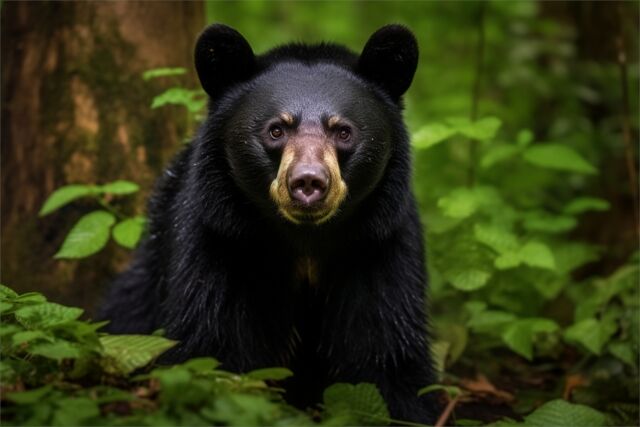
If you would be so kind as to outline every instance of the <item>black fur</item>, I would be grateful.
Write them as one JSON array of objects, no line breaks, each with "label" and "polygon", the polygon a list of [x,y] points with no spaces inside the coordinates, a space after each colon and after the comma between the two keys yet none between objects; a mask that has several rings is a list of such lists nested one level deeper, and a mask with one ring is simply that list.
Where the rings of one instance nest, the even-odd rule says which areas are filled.
[{"label": "black fur", "polygon": [[[401,116],[400,96],[409,86],[417,61],[417,46],[409,30],[394,25],[379,30],[367,44],[364,60],[341,46],[327,44],[282,46],[255,58],[243,37],[227,27],[216,24],[205,31],[196,48],[196,62],[203,86],[211,96],[209,115],[193,142],[178,155],[159,183],[149,205],[150,233],[137,251],[133,265],[115,281],[101,316],[111,320],[108,330],[119,333],[146,333],[165,327],[168,336],[181,342],[164,360],[174,362],[197,356],[216,356],[227,369],[240,372],[268,366],[289,366],[296,375],[285,384],[288,400],[302,408],[320,402],[322,389],[335,382],[373,382],[380,388],[394,418],[434,423],[437,409],[431,397],[417,397],[418,390],[434,381],[426,328],[425,299],[426,274],[421,225],[410,186],[410,161],[408,137]],[[303,120],[316,119],[326,113],[344,114],[355,123],[354,150],[339,155],[340,168],[350,193],[335,217],[320,225],[296,225],[280,217],[268,194],[268,183],[274,178],[280,158],[258,143],[265,119],[285,108],[294,109]],[[303,255],[318,262],[318,283],[313,286],[295,276],[296,264]],[[408,62],[383,60],[396,46]],[[394,72],[400,76],[397,85],[391,78]],[[229,49],[218,48],[220,38]],[[369,66],[390,68],[372,71]]]}]

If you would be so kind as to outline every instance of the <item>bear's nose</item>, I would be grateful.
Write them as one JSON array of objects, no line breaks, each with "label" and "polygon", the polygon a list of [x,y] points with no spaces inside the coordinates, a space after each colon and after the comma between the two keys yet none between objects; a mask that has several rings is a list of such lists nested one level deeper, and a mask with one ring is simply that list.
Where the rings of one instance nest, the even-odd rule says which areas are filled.
[{"label": "bear's nose", "polygon": [[292,198],[301,202],[306,205],[310,205],[323,199],[326,195],[329,184],[329,177],[324,167],[317,165],[302,164],[294,166],[289,176],[288,182],[289,192]]}]

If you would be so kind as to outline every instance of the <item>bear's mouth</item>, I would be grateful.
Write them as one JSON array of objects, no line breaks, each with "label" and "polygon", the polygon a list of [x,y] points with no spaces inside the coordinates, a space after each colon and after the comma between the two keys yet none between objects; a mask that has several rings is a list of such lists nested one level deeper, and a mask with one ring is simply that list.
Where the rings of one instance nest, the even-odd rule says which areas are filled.
[{"label": "bear's mouth", "polygon": [[328,209],[325,207],[316,208],[316,209],[311,208],[289,207],[280,207],[279,211],[282,216],[288,220],[296,224],[308,224],[319,225],[327,221],[337,213],[338,209]]}]

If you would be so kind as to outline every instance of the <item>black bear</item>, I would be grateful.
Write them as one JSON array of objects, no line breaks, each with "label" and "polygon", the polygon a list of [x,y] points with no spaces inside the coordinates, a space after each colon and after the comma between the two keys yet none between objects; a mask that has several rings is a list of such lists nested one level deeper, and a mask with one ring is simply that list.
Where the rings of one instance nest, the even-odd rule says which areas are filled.
[{"label": "black bear", "polygon": [[289,367],[295,375],[285,383],[287,400],[304,408],[320,401],[324,388],[336,382],[369,382],[377,385],[388,404],[392,418],[433,423],[437,409],[430,395],[418,397],[418,390],[435,380],[428,345],[425,306],[426,273],[421,224],[410,186],[410,147],[402,115],[402,96],[411,84],[418,60],[417,40],[409,30],[399,25],[384,26],[372,35],[359,56],[344,47],[332,44],[289,44],[255,56],[248,42],[234,29],[218,24],[206,28],[195,46],[195,63],[202,86],[210,98],[207,117],[195,139],[179,154],[161,178],[149,205],[149,234],[138,249],[131,267],[115,281],[101,316],[111,320],[110,333],[148,333],[163,327],[168,337],[181,341],[167,357],[173,363],[197,356],[215,356],[227,369],[240,372],[273,365]]}]

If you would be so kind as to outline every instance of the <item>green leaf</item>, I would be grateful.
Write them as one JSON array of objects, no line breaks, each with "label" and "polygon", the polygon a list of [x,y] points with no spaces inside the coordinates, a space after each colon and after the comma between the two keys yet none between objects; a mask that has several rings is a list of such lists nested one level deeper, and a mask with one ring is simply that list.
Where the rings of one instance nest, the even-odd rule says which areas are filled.
[{"label": "green leaf", "polygon": [[42,387],[26,391],[16,392],[7,392],[5,395],[6,398],[11,401],[18,404],[31,404],[36,403],[42,400],[45,396],[51,392],[53,388],[52,385],[49,384]]},{"label": "green leaf", "polygon": [[447,271],[444,275],[447,280],[456,288],[463,291],[471,291],[479,289],[486,285],[491,276],[491,273],[487,271],[475,268],[468,268],[470,269]]},{"label": "green leaf", "polygon": [[487,117],[473,122],[467,118],[463,117],[448,118],[446,122],[449,127],[455,131],[460,133],[469,138],[479,140],[488,140],[494,137],[501,125],[501,121],[497,118],[493,117]]},{"label": "green leaf", "polygon": [[413,146],[419,149],[427,149],[445,140],[454,135],[456,131],[445,124],[439,123],[434,123],[422,127],[412,137]]},{"label": "green leaf", "polygon": [[484,141],[494,138],[502,123],[501,120],[495,117],[487,117],[459,127],[461,133],[469,138]]},{"label": "green leaf", "polygon": [[18,297],[18,294],[14,291],[8,287],[0,284],[0,300],[12,299]]},{"label": "green leaf", "polygon": [[477,241],[486,245],[495,251],[501,254],[514,251],[519,248],[519,244],[517,236],[506,228],[500,227],[495,225],[478,223],[474,227],[474,236]]},{"label": "green leaf", "polygon": [[569,273],[575,269],[595,260],[599,259],[600,248],[596,247],[598,246],[575,242],[570,242],[562,244],[555,244],[553,247],[553,254],[557,270],[559,274],[564,274]]},{"label": "green leaf", "polygon": [[147,81],[155,78],[169,76],[183,75],[187,72],[186,68],[182,67],[165,67],[161,68],[157,68],[145,71],[142,76],[143,80]]},{"label": "green leaf", "polygon": [[276,368],[267,368],[254,370],[246,374],[246,376],[252,379],[257,380],[281,380],[289,377],[293,375],[293,372],[288,369],[284,368],[274,367]]},{"label": "green leaf", "polygon": [[470,189],[462,187],[463,188],[458,188],[449,193],[447,196],[443,197],[438,200],[438,207],[442,210],[444,215],[453,218],[461,219],[469,217],[477,210],[478,206],[476,196],[474,191]]},{"label": "green leaf", "polygon": [[144,229],[146,222],[146,218],[141,216],[138,216],[126,219],[115,225],[112,231],[113,239],[119,244],[124,247],[131,249],[135,247],[139,241]]},{"label": "green leaf", "polygon": [[384,400],[375,385],[366,383],[361,383],[356,385],[343,383],[337,383],[325,389],[323,396],[324,405],[327,413],[333,416],[346,416],[360,425],[386,425],[389,421],[389,413]]},{"label": "green leaf", "polygon": [[15,317],[24,326],[31,329],[40,328],[48,328],[66,323],[77,319],[85,312],[79,308],[65,306],[55,303],[47,302],[45,303],[25,306],[15,311]]},{"label": "green leaf", "polygon": [[529,318],[525,319],[519,319],[507,327],[502,334],[502,340],[509,348],[529,360],[533,359],[533,344],[536,333],[550,333],[558,330],[558,325],[552,320],[541,318]]},{"label": "green leaf", "polygon": [[8,302],[0,301],[0,314],[3,314],[13,308],[14,306],[13,304]]},{"label": "green leaf", "polygon": [[502,162],[509,159],[513,157],[521,151],[519,147],[512,145],[500,145],[491,148],[484,154],[481,160],[480,164],[482,168],[487,169],[498,163]]},{"label": "green leaf", "polygon": [[474,330],[475,332],[495,334],[500,333],[503,328],[516,320],[516,316],[511,313],[495,310],[486,310],[473,314],[467,323],[467,326]]},{"label": "green leaf", "polygon": [[197,90],[191,90],[180,87],[173,87],[164,92],[153,99],[151,106],[152,109],[167,105],[181,105],[187,108],[190,112],[195,113],[200,111],[206,106],[206,99],[201,91]]},{"label": "green leaf", "polygon": [[57,408],[54,414],[53,421],[53,425],[71,426],[82,425],[89,425],[85,421],[100,415],[100,410],[96,401],[86,397],[80,397],[76,398],[67,398],[57,399],[55,403]]},{"label": "green leaf", "polygon": [[528,129],[524,129],[518,133],[516,140],[516,145],[521,148],[523,148],[527,146],[533,141],[534,137],[533,133]]},{"label": "green leaf", "polygon": [[575,218],[571,216],[561,215],[555,215],[542,211],[534,211],[532,212],[527,212],[524,216],[523,225],[525,229],[532,231],[537,231],[551,233],[560,233],[568,231],[574,228],[578,224]]},{"label": "green leaf", "polygon": [[638,366],[638,359],[634,350],[631,342],[616,341],[608,344],[608,350],[611,354],[631,367],[634,368]]},{"label": "green leaf", "polygon": [[104,350],[104,354],[108,359],[102,366],[109,372],[127,374],[138,368],[145,366],[165,351],[174,346],[178,342],[161,337],[155,336],[133,335],[108,335],[99,338]]},{"label": "green leaf", "polygon": [[43,205],[39,213],[39,216],[44,216],[58,209],[79,198],[86,196],[97,194],[97,187],[90,185],[68,185],[59,188],[49,196]]},{"label": "green leaf", "polygon": [[182,367],[186,368],[194,372],[199,373],[203,373],[210,372],[216,369],[220,365],[219,361],[213,358],[209,357],[202,357],[198,358],[193,358],[182,364]]},{"label": "green leaf", "polygon": [[598,320],[594,318],[587,318],[576,323],[567,328],[564,332],[564,339],[569,343],[581,345],[593,354],[600,355],[603,347],[609,340],[617,330],[617,325],[611,320]]},{"label": "green leaf", "polygon": [[16,333],[12,337],[12,345],[15,346],[32,341],[38,339],[44,338],[50,340],[52,340],[51,336],[46,334],[40,330],[36,330],[32,331],[25,331]]},{"label": "green leaf", "polygon": [[590,197],[582,197],[572,200],[564,209],[564,213],[568,215],[575,215],[580,214],[587,211],[605,211],[610,209],[610,205],[608,201],[602,199]]},{"label": "green leaf", "polygon": [[20,303],[37,303],[46,302],[46,298],[41,293],[33,292],[29,292],[22,294],[15,298],[15,302]]},{"label": "green leaf", "polygon": [[11,335],[23,331],[23,328],[17,325],[13,324],[8,324],[5,322],[1,322],[0,325],[0,337],[3,337]]},{"label": "green leaf", "polygon": [[597,174],[597,169],[584,159],[582,156],[572,149],[566,146],[557,144],[541,144],[532,146],[525,151],[523,155],[525,160],[534,165],[545,168],[587,174]]},{"label": "green leaf", "polygon": [[538,427],[588,427],[605,426],[606,418],[604,414],[594,409],[584,405],[574,404],[558,399],[546,403],[537,409],[531,414],[526,417],[523,424],[527,426]]},{"label": "green leaf", "polygon": [[538,241],[528,241],[519,251],[519,256],[523,263],[530,266],[552,270],[555,268],[555,263],[553,255],[548,246]]},{"label": "green leaf", "polygon": [[74,359],[80,357],[81,353],[74,344],[67,341],[60,340],[52,343],[47,343],[37,344],[27,350],[29,353],[60,361],[64,359]]},{"label": "green leaf", "polygon": [[441,340],[446,342],[448,345],[446,349],[448,354],[445,354],[445,358],[442,362],[447,361],[450,363],[454,363],[463,353],[467,345],[469,337],[469,333],[467,328],[465,325],[451,321],[441,321],[437,323],[437,335]]},{"label": "green leaf", "polygon": [[107,211],[95,211],[83,216],[72,229],[67,236],[60,250],[54,256],[54,258],[81,258],[89,256],[101,250],[106,244],[109,238],[110,230],[111,226],[115,223],[115,216]]},{"label": "green leaf", "polygon": [[139,191],[139,186],[135,183],[128,181],[122,180],[118,180],[113,182],[105,184],[99,187],[98,188],[101,193],[107,193],[117,195],[125,195],[134,193]]},{"label": "green leaf", "polygon": [[[232,393],[227,393],[216,399],[212,408],[208,407],[201,412],[207,419],[211,420],[213,425],[246,426],[280,425],[274,422],[280,411],[280,408],[275,403],[268,400],[266,396]],[[301,423],[300,420],[292,420],[291,425],[308,425],[309,421]]]}]

